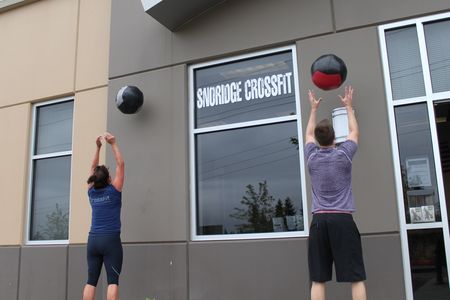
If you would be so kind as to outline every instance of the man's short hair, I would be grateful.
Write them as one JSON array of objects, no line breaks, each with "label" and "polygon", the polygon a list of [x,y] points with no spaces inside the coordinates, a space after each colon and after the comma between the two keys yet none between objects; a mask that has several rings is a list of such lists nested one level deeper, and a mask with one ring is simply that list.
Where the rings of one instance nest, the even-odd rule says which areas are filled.
[{"label": "man's short hair", "polygon": [[319,144],[321,146],[331,146],[333,143],[335,139],[335,133],[333,127],[331,123],[328,119],[322,119],[316,126],[314,130],[314,135],[316,140]]}]

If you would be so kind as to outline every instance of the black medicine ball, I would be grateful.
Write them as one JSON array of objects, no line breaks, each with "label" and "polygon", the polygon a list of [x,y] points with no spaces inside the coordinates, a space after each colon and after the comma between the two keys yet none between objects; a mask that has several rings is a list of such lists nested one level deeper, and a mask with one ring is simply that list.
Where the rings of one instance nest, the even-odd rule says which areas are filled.
[{"label": "black medicine ball", "polygon": [[313,83],[318,87],[323,90],[331,90],[340,87],[345,80],[347,75],[347,69],[345,64],[343,60],[337,56],[333,54],[327,54],[321,56],[315,60],[311,67],[311,74]]},{"label": "black medicine ball", "polygon": [[135,86],[123,86],[118,92],[116,98],[116,106],[122,113],[127,114],[133,114],[137,112],[141,107],[143,103],[144,99],[143,94],[141,90]]}]

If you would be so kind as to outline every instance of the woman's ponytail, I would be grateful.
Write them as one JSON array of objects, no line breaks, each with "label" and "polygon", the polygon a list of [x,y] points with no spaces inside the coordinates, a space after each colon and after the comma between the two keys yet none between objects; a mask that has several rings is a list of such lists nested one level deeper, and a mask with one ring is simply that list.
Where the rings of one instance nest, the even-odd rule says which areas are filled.
[{"label": "woman's ponytail", "polygon": [[97,189],[106,187],[109,183],[109,172],[106,166],[102,165],[101,166],[97,166],[94,170],[94,174],[89,177],[87,181],[88,184],[94,183],[93,186]]}]

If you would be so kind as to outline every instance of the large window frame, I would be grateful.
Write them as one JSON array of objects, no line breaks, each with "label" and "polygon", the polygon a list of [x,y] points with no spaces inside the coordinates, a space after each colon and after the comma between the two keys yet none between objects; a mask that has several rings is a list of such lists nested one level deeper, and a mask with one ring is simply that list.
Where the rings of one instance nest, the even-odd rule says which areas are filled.
[{"label": "large window frame", "polygon": [[[435,228],[442,229],[444,239],[446,258],[450,257],[450,242],[447,209],[445,201],[445,193],[442,173],[438,167],[435,168],[435,173],[437,184],[438,194],[442,218],[441,222],[423,223],[415,223],[407,224],[406,220],[402,181],[399,147],[397,136],[397,128],[395,116],[395,108],[401,106],[421,103],[426,104],[427,108],[430,131],[433,148],[434,159],[433,163],[437,166],[441,166],[441,159],[439,149],[439,145],[433,105],[438,101],[442,101],[450,99],[450,91],[433,93],[431,75],[428,58],[424,27],[424,24],[435,21],[444,21],[450,19],[450,12],[436,15],[408,20],[402,21],[380,26],[378,29],[384,78],[388,112],[395,178],[401,240],[405,285],[406,299],[410,300],[414,299],[413,292],[412,277],[410,263],[410,256],[408,242],[408,230],[430,229]],[[425,90],[425,95],[411,98],[394,100],[392,91],[391,80],[385,33],[390,30],[404,28],[402,27],[415,26],[417,33]],[[447,267],[450,262],[447,259]]]},{"label": "large window frame", "polygon": [[[68,238],[63,240],[31,240],[31,223],[33,203],[34,173],[34,162],[40,159],[54,158],[61,157],[70,156],[70,173],[72,176],[73,154],[72,156],[73,144],[73,129],[74,119],[72,114],[72,148],[68,151],[61,151],[35,155],[34,153],[36,144],[37,122],[37,114],[38,108],[46,106],[68,102],[74,102],[74,97],[66,97],[60,99],[34,104],[32,108],[32,125],[30,139],[30,147],[28,175],[28,186],[27,217],[26,221],[25,244],[28,245],[65,245],[69,244],[70,222],[70,212],[69,214],[68,233]],[[71,182],[70,181],[69,196],[69,212],[71,204],[72,188]]]},{"label": "large window frame", "polygon": [[[292,45],[241,55],[210,61],[189,66],[188,72],[189,82],[189,144],[190,176],[190,210],[191,240],[196,241],[225,240],[237,240],[260,239],[303,237],[309,236],[309,228],[306,189],[302,126],[300,102],[300,91],[298,77],[297,51],[295,46]],[[197,216],[196,211],[197,199],[196,182],[197,178],[196,171],[196,160],[195,137],[199,133],[216,132],[230,129],[247,128],[262,125],[277,124],[291,121],[296,121],[298,137],[298,149],[300,174],[301,198],[304,227],[304,231],[293,231],[258,233],[232,234],[204,235],[198,235],[196,231],[197,227]],[[277,117],[252,121],[247,121],[223,125],[214,126],[203,128],[195,128],[195,111],[194,70],[200,68],[252,58],[267,55],[274,54],[285,51],[291,51],[293,62],[293,74],[296,114],[287,116]]]}]

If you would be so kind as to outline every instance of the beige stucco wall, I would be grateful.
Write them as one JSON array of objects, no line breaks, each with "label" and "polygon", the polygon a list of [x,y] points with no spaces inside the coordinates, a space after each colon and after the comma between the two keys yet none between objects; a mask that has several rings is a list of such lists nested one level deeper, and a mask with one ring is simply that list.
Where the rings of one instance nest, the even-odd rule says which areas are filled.
[{"label": "beige stucco wall", "polygon": [[76,85],[75,87],[77,91],[104,85],[108,84],[108,76],[110,28],[111,0],[80,0],[80,11],[76,70]]},{"label": "beige stucco wall", "polygon": [[0,176],[0,229],[0,245],[16,245],[24,243],[24,234],[28,225],[27,218],[29,159],[31,112],[32,104],[68,96],[75,96],[74,111],[71,209],[70,213],[69,238],[72,243],[85,243],[90,221],[90,210],[86,195],[85,182],[92,155],[95,136],[106,130],[106,106],[108,77],[111,0],[40,0],[35,2],[8,10],[0,13],[0,88],[2,92],[0,99],[0,135],[4,141],[0,154],[4,163],[1,168],[9,172]]},{"label": "beige stucco wall", "polygon": [[30,105],[28,104],[14,106],[7,108],[0,109],[0,135],[1,139],[0,156],[2,173],[0,171],[0,229],[0,245],[17,245],[21,243],[24,230],[25,206],[27,195],[28,169],[29,151],[28,147],[29,141]]},{"label": "beige stucco wall", "polygon": [[[95,141],[97,136],[103,134],[106,129],[106,109],[107,87],[77,93],[75,98],[74,111],[72,172],[71,185],[71,200],[69,226],[69,239],[70,243],[86,243],[90,224],[91,212],[87,196],[87,186],[86,182],[93,157],[96,147]],[[100,163],[104,163],[106,147],[102,147],[100,159]]]},{"label": "beige stucco wall", "polygon": [[0,14],[0,36],[2,43],[0,50],[0,87],[3,92],[0,101],[0,107],[20,103],[43,99],[50,99],[64,95],[73,95],[76,90],[83,90],[107,84],[108,76],[109,48],[109,37],[111,0],[42,0],[10,10]]},{"label": "beige stucco wall", "polygon": [[73,93],[74,87],[75,61],[77,28],[78,0],[43,0],[8,11],[0,15],[0,35],[1,39],[0,56],[0,89],[2,93],[0,100],[0,106],[8,105]]}]

